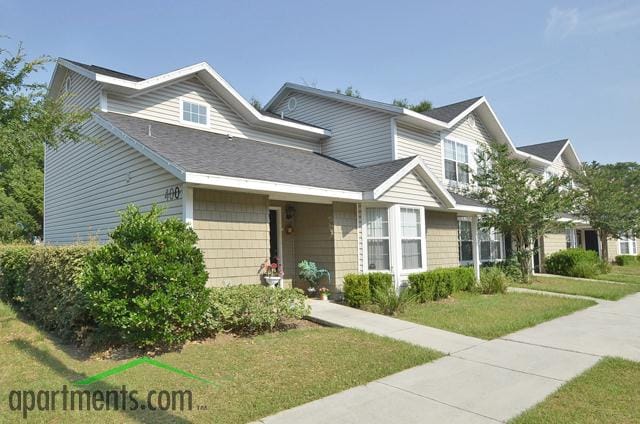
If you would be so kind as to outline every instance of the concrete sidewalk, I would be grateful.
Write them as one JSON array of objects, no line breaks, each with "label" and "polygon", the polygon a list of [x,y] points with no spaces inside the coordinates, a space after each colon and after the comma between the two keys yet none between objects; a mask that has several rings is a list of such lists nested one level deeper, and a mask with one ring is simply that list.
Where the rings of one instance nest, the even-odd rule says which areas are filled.
[{"label": "concrete sidewalk", "polygon": [[[338,325],[348,326],[451,353],[451,355],[427,364],[410,369],[280,413],[260,421],[264,423],[387,423],[392,422],[415,423],[481,423],[504,422],[541,401],[565,382],[591,367],[604,355],[614,355],[640,361],[640,294],[635,294],[617,302],[608,302],[491,341],[484,341],[398,321],[388,317],[376,316],[377,321],[367,313],[327,303],[319,305],[315,302],[313,315]],[[405,336],[409,330],[417,335],[414,341]]]}]

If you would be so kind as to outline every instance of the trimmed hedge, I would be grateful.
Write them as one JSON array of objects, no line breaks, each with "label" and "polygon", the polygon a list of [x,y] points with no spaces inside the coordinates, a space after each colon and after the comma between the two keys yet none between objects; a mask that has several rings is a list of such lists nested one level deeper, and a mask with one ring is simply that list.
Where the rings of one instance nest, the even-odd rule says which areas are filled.
[{"label": "trimmed hedge", "polygon": [[510,258],[503,261],[487,262],[483,263],[480,267],[484,269],[494,267],[499,269],[513,282],[518,282],[522,281],[522,272],[519,264],[516,259]]},{"label": "trimmed hedge", "polygon": [[23,246],[5,246],[0,249],[0,292],[2,292],[2,299],[32,319],[42,328],[55,334],[66,341],[81,342],[95,329],[96,324],[88,309],[88,302],[78,283],[86,257],[95,250],[95,246],[73,246],[61,247]]},{"label": "trimmed hedge", "polygon": [[552,254],[547,257],[544,264],[546,272],[553,274],[581,278],[592,278],[603,272],[605,268],[601,260],[595,251],[587,250],[580,248],[570,248]]},{"label": "trimmed hedge", "polygon": [[376,293],[381,292],[386,293],[394,289],[393,278],[392,274],[379,272],[373,272],[364,274],[348,274],[344,276],[343,291],[345,303],[353,307],[359,308],[373,301]]},{"label": "trimmed hedge", "polygon": [[348,274],[344,276],[343,283],[343,290],[345,303],[352,307],[359,308],[371,302],[371,293],[369,280],[369,276],[366,274]]},{"label": "trimmed hedge", "polygon": [[239,334],[254,334],[266,331],[270,331],[280,326],[288,319],[300,319],[309,312],[304,293],[298,289],[275,289],[257,285],[241,285],[221,288],[214,288],[210,290],[210,304],[203,330],[213,333],[219,330],[230,331]]},{"label": "trimmed hedge", "polygon": [[639,260],[640,259],[636,256],[632,255],[620,255],[615,257],[615,263],[620,266],[626,266],[638,264]]},{"label": "trimmed hedge", "polygon": [[422,303],[448,297],[453,291],[464,291],[471,290],[475,284],[475,277],[473,268],[469,267],[454,267],[452,268],[442,268],[431,271],[413,274],[409,275],[409,290],[415,296],[418,301]]}]

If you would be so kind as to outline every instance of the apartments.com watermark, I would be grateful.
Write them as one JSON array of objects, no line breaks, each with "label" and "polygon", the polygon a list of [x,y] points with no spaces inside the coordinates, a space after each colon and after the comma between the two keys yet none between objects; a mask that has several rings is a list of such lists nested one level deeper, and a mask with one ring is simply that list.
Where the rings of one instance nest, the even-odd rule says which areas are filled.
[{"label": "apartments.com watermark", "polygon": [[10,390],[8,400],[9,409],[16,412],[20,411],[23,418],[27,418],[29,413],[35,411],[137,411],[141,410],[162,411],[191,411],[193,407],[193,396],[191,390],[149,390],[146,394],[141,396],[138,390],[130,390],[123,384],[120,389],[106,390],[91,390],[71,388],[64,384],[60,390]]}]

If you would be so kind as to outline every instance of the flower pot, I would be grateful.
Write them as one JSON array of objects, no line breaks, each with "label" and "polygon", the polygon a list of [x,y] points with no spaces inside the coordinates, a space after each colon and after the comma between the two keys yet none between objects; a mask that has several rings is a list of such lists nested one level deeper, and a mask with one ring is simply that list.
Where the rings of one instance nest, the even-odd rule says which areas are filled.
[{"label": "flower pot", "polygon": [[324,301],[328,301],[329,296],[328,293],[321,293],[320,295],[320,299]]},{"label": "flower pot", "polygon": [[279,285],[281,281],[281,277],[274,276],[268,277],[270,276],[265,276],[264,279],[268,286],[272,288],[273,288],[277,285]]}]

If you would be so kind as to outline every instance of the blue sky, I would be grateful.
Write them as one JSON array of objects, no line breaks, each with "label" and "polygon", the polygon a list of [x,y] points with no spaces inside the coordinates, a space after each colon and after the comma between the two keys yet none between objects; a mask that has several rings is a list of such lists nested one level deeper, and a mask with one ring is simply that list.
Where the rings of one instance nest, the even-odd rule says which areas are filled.
[{"label": "blue sky", "polygon": [[[214,1],[149,2],[136,0],[107,2],[0,0],[0,32],[13,38],[0,43],[5,49],[21,39],[31,54],[44,53],[108,67],[146,77],[202,61],[208,62],[246,98],[254,96],[265,103],[285,81],[305,82],[327,90],[354,85],[364,97],[384,101],[404,97],[415,103],[426,97],[437,106],[485,94],[516,146],[570,137],[583,161],[640,161],[638,129],[640,110],[640,2],[537,1],[533,2],[495,1],[486,2],[368,1]],[[50,74],[42,72],[42,80],[48,80]]]}]

